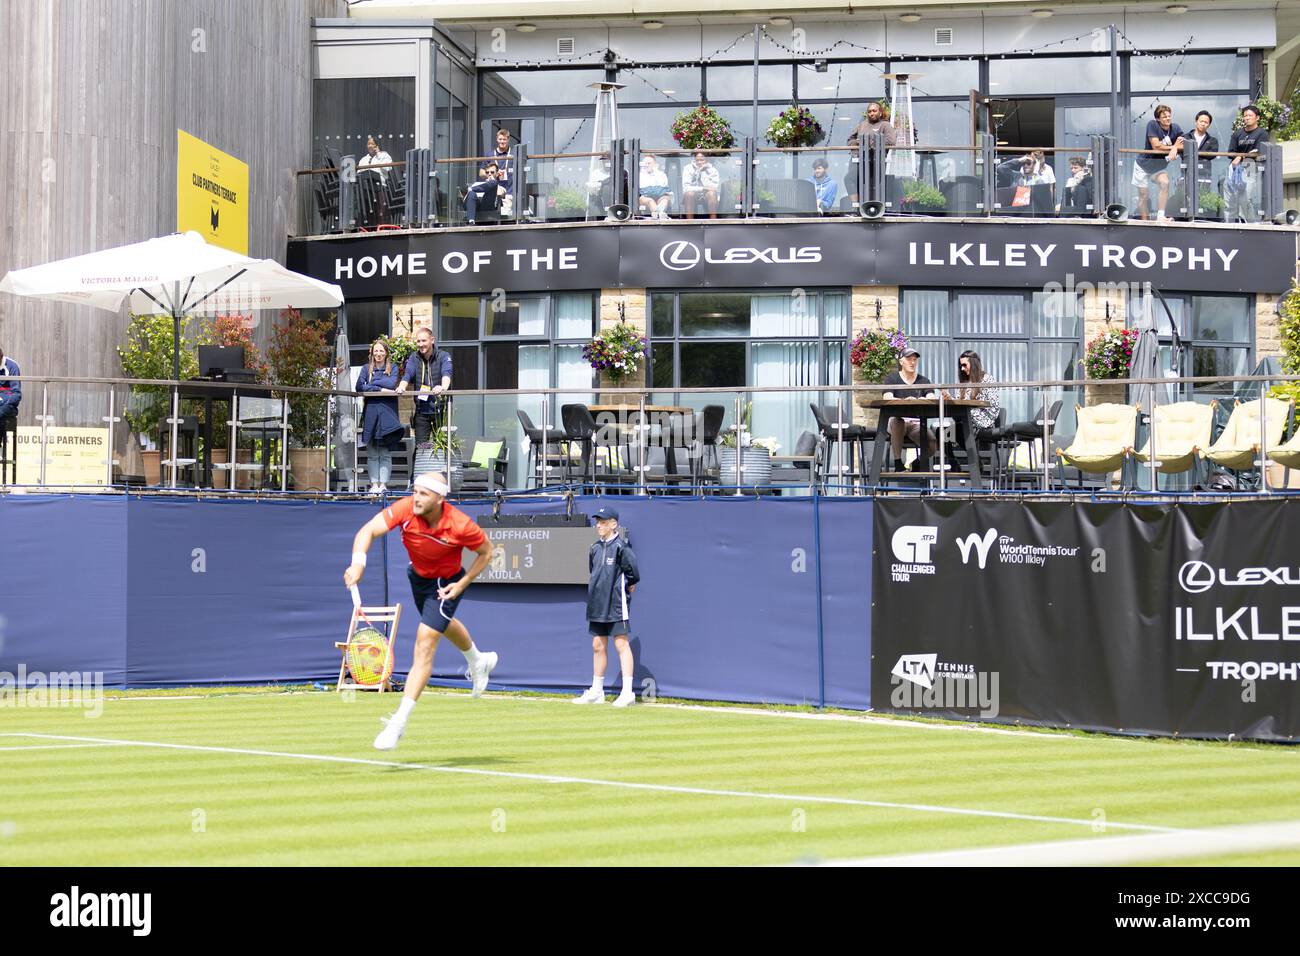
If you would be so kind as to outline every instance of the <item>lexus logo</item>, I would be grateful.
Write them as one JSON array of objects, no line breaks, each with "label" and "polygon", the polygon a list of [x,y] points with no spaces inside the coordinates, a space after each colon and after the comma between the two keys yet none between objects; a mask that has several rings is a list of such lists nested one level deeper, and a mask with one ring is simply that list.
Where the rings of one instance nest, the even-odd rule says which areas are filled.
[{"label": "lexus logo", "polygon": [[1215,573],[1213,567],[1202,561],[1191,561],[1185,563],[1180,569],[1178,577],[1181,587],[1189,593],[1201,593],[1212,587],[1215,582]]},{"label": "lexus logo", "polygon": [[691,269],[700,262],[701,254],[699,247],[690,241],[682,240],[676,240],[663,245],[660,254],[661,263],[669,270],[680,271]]}]

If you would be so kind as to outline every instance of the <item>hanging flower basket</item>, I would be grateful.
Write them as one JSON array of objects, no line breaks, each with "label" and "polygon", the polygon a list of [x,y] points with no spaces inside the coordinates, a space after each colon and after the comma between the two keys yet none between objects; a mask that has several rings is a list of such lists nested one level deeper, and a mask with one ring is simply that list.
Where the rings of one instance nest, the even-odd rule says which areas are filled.
[{"label": "hanging flower basket", "polygon": [[1082,364],[1085,368],[1087,378],[1094,380],[1106,380],[1121,379],[1128,376],[1134,350],[1139,334],[1139,330],[1128,328],[1108,328],[1088,343]]},{"label": "hanging flower basket", "polygon": [[617,386],[633,376],[639,371],[647,353],[647,340],[636,327],[623,323],[619,323],[602,332],[581,348],[583,356],[595,370],[602,373]]},{"label": "hanging flower basket", "polygon": [[865,384],[880,384],[888,373],[898,370],[898,358],[909,343],[905,334],[895,328],[864,328],[855,335],[850,344],[850,362]]},{"label": "hanging flower basket", "polygon": [[808,107],[792,106],[779,113],[770,123],[765,134],[766,140],[776,146],[782,148],[811,147],[820,142],[824,136],[824,129]]},{"label": "hanging flower basket", "polygon": [[715,109],[702,105],[694,109],[678,114],[671,127],[671,132],[675,141],[685,149],[694,150],[699,149],[714,150],[731,149],[735,144],[735,135],[729,123]]}]

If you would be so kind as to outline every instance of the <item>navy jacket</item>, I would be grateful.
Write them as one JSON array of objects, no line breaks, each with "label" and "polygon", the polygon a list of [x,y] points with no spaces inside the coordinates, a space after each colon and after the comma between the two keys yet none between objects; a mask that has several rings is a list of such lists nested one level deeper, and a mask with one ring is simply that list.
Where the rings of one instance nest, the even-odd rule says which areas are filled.
[{"label": "navy jacket", "polygon": [[[21,401],[21,383],[17,381],[0,381],[0,414],[6,414],[15,413]],[[0,375],[20,376],[21,372],[17,362],[7,355],[0,364]]]},{"label": "navy jacket", "polygon": [[440,384],[443,377],[452,378],[452,359],[449,353],[443,350],[437,349],[436,344],[433,354],[426,364],[417,350],[409,356],[401,379],[409,383],[408,388],[417,396],[415,407],[418,414],[433,415],[433,400],[436,396],[421,401],[418,397],[422,386],[434,387]]},{"label": "navy jacket", "polygon": [[[405,427],[400,420],[397,397],[366,397],[364,404],[361,444],[366,447],[396,432],[405,432]],[[387,376],[381,371],[371,375],[371,367],[368,363],[359,373],[355,390],[362,393],[386,389],[395,390],[400,379],[396,368]]]},{"label": "navy jacket", "polygon": [[634,552],[620,534],[615,534],[607,543],[598,540],[592,545],[589,554],[589,568],[590,576],[587,609],[587,620],[595,622],[614,622],[628,620],[629,597],[626,589],[636,584],[640,579]]}]

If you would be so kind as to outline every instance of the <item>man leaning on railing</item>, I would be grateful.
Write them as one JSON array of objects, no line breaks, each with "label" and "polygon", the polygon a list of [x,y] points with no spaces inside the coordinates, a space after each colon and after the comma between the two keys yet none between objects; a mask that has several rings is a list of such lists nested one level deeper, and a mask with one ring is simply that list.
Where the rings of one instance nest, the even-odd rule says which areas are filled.
[{"label": "man leaning on railing", "polygon": [[[0,428],[5,427],[7,420],[16,417],[21,400],[21,382],[14,380],[0,380]],[[6,357],[2,348],[0,348],[0,376],[20,376],[21,372],[15,360],[10,357]]]}]

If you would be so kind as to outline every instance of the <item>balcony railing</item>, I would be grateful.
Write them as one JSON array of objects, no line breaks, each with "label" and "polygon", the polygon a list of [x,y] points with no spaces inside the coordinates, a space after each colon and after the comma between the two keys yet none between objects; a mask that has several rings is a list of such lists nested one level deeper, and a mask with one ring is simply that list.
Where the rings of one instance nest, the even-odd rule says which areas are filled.
[{"label": "balcony railing", "polygon": [[508,167],[506,195],[478,203],[476,224],[594,221],[616,214],[678,218],[732,218],[929,215],[934,216],[1137,219],[1294,224],[1297,215],[1284,207],[1281,147],[1264,143],[1256,156],[1197,152],[1191,141],[1173,162],[1141,163],[1142,158],[1163,159],[1161,151],[1120,149],[1113,136],[1092,136],[1088,147],[1001,148],[986,134],[976,146],[886,146],[879,136],[865,137],[858,147],[768,148],[749,139],[733,150],[707,151],[701,166],[689,150],[642,149],[638,140],[615,141],[607,153],[529,154],[522,144],[505,156],[436,157],[428,149],[407,151],[406,161],[359,167],[352,157],[330,157],[330,165],[298,172],[298,235],[311,235],[467,225],[465,196],[490,160]]},{"label": "balcony railing", "polygon": [[[437,432],[454,440],[417,448],[409,437],[396,453],[388,493],[403,494],[415,470],[448,470],[459,497],[582,490],[645,494],[1046,494],[1131,495],[1272,494],[1300,486],[1300,434],[1293,399],[1300,376],[1258,375],[1104,381],[1056,380],[986,383],[982,402],[997,396],[995,425],[966,433],[960,383],[933,385],[938,397],[924,411],[935,430],[928,462],[915,444],[905,443],[899,472],[886,430],[876,427],[884,385],[856,385],[658,390],[550,389],[451,392]],[[369,487],[366,449],[358,446],[363,405],[359,393],[216,383],[23,377],[19,415],[0,425],[0,493],[47,490],[252,495],[364,495]],[[1104,401],[1133,408],[1131,432],[1114,440],[1114,460],[1097,465],[1097,436],[1083,434],[1087,407]],[[1203,435],[1188,443],[1189,417],[1202,416]],[[1090,466],[1069,457],[1086,443]],[[736,423],[747,451],[736,462]],[[1256,416],[1257,400],[1282,383]]]}]

